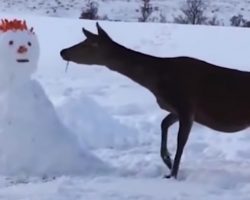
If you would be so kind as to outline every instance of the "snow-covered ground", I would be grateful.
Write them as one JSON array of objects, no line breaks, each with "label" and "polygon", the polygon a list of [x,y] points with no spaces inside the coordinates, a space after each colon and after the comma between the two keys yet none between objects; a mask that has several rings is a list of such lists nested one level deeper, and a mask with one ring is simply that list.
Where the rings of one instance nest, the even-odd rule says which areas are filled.
[{"label": "snow-covered ground", "polygon": [[[57,111],[59,117],[78,139],[82,143],[89,143],[88,149],[106,164],[114,167],[114,173],[103,173],[89,176],[81,175],[75,177],[68,175],[42,180],[38,177],[7,176],[3,173],[0,177],[0,199],[17,200],[33,199],[42,200],[69,200],[78,199],[101,200],[105,199],[110,200],[161,200],[165,199],[176,200],[191,200],[195,199],[208,200],[247,200],[250,196],[250,151],[249,144],[250,140],[249,129],[235,134],[218,133],[202,126],[195,124],[184,153],[179,175],[179,180],[167,180],[162,178],[168,171],[161,161],[159,152],[160,146],[160,124],[162,119],[167,113],[158,107],[154,98],[148,91],[126,78],[101,66],[90,66],[78,65],[71,63],[67,72],[65,72],[66,63],[61,59],[59,53],[61,49],[85,39],[80,29],[84,27],[95,32],[95,22],[73,19],[40,17],[19,15],[34,27],[40,41],[41,53],[38,70],[34,78],[42,85]],[[249,57],[250,47],[250,30],[246,29],[225,27],[187,26],[170,24],[142,23],[100,22],[104,29],[118,42],[130,48],[157,56],[168,56],[185,55],[197,57],[216,64],[231,68],[235,68],[250,71],[250,61]],[[170,129],[169,146],[172,156],[175,152],[177,124]],[[9,16],[1,14],[1,17]]]},{"label": "snow-covered ground", "polygon": [[[2,0],[0,6],[0,10],[4,12],[23,13],[30,13],[49,16],[79,18],[83,8],[85,7],[88,0],[10,0]],[[92,0],[98,4],[98,15],[102,17],[106,16],[109,20],[128,21],[138,21],[138,18],[141,17],[140,9],[142,5],[142,0]],[[243,15],[246,20],[250,21],[250,4],[249,0],[206,0],[204,1],[207,5],[206,16],[211,17],[216,16],[221,25],[230,25],[230,19],[232,16],[240,14]],[[173,22],[174,17],[178,16],[180,13],[180,8],[184,5],[185,0],[151,0],[154,11],[150,18],[154,21],[158,21],[163,18],[168,22]]]}]

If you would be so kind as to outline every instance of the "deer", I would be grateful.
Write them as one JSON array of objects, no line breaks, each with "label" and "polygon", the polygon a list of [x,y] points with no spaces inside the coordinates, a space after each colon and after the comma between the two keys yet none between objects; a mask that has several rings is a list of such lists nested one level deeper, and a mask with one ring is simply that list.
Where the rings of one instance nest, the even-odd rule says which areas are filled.
[{"label": "deer", "polygon": [[[114,41],[101,26],[96,22],[97,33],[91,32],[84,28],[81,29],[86,38],[82,41],[60,51],[61,58],[66,61],[86,65],[97,65],[104,66],[127,77],[141,86],[145,88],[154,95],[160,108],[168,112],[161,122],[161,136],[160,155],[163,162],[170,171],[170,174],[163,176],[166,178],[173,178],[177,179],[182,155],[190,134],[193,124],[197,123],[213,130],[225,133],[234,133],[247,128],[250,124],[250,94],[248,86],[250,85],[250,73],[245,71],[223,67],[192,57],[185,56],[169,57],[158,57],[133,50],[126,47]],[[168,129],[177,122],[179,123],[177,137],[177,146],[173,162],[168,149]]]}]

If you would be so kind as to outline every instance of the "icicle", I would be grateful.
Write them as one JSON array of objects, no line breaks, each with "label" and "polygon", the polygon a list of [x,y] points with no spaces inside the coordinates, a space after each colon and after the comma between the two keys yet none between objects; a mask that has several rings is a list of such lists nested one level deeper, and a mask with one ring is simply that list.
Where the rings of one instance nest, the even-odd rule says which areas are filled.
[{"label": "icicle", "polygon": [[65,72],[65,74],[68,70],[69,64],[69,60],[66,65]]}]

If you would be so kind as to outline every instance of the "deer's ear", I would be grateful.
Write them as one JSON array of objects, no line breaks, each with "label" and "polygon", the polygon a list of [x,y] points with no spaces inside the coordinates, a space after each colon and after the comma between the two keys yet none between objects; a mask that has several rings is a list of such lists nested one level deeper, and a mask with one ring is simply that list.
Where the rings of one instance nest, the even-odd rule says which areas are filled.
[{"label": "deer's ear", "polygon": [[92,39],[97,39],[98,36],[95,34],[89,31],[84,28],[82,28],[82,30],[83,34],[87,37],[85,38]]},{"label": "deer's ear", "polygon": [[97,21],[96,25],[98,33],[99,36],[103,39],[111,39],[109,36],[99,24]]}]

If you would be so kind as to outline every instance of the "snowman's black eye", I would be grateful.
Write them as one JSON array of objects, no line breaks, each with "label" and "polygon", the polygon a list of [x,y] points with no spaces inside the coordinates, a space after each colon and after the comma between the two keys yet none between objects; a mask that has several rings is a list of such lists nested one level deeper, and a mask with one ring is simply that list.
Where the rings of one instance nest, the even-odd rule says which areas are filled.
[{"label": "snowman's black eye", "polygon": [[31,46],[33,44],[30,42],[28,42],[28,46]]},{"label": "snowman's black eye", "polygon": [[14,44],[13,40],[10,40],[9,43],[9,45],[13,45]]}]

